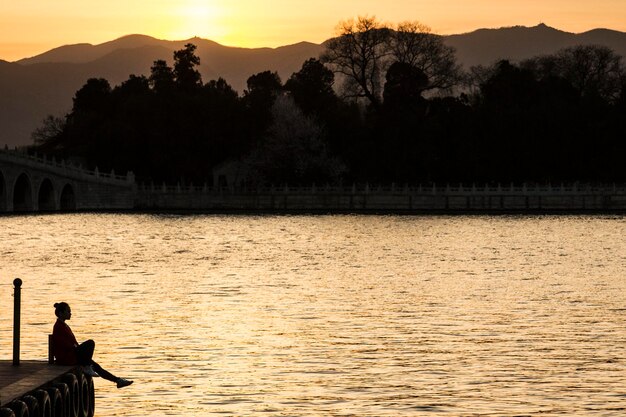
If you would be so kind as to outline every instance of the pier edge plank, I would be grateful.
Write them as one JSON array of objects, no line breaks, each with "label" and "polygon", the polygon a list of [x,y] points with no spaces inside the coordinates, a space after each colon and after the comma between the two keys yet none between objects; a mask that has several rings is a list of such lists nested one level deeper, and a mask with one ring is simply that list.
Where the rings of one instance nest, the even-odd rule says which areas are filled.
[{"label": "pier edge plank", "polygon": [[19,366],[13,366],[12,361],[0,360],[0,406],[4,405],[40,387],[73,370],[76,366],[65,366],[49,364],[47,361],[21,361]]}]

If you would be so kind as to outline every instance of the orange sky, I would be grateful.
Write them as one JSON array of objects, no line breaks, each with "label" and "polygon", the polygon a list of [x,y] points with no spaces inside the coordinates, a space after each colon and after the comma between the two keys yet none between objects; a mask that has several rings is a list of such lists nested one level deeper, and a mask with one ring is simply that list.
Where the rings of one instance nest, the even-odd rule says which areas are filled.
[{"label": "orange sky", "polygon": [[384,21],[395,23],[405,20],[417,20],[432,27],[436,33],[447,34],[467,32],[482,27],[497,27],[517,25],[533,26],[542,22],[557,28],[576,33],[598,27],[626,31],[626,0],[325,0],[308,1],[292,0],[53,0],[0,0],[0,59],[11,61],[40,53],[60,45],[85,42],[95,44],[109,41],[128,34],[139,33],[163,39],[185,39],[197,36],[213,40],[226,45],[250,47],[268,46],[272,47],[303,41],[320,42],[332,36],[338,21],[361,15],[374,15]]}]

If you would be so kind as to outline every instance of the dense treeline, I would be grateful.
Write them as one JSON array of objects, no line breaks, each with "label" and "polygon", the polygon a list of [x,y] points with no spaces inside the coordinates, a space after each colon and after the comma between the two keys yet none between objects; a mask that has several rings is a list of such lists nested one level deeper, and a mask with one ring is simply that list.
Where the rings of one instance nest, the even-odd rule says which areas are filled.
[{"label": "dense treeline", "polygon": [[284,83],[276,73],[266,71],[251,76],[241,96],[222,79],[203,82],[196,68],[200,63],[193,44],[175,52],[172,68],[164,61],[155,61],[149,77],[131,75],[128,80],[113,88],[105,79],[91,79],[75,94],[72,111],[63,119],[51,117],[34,133],[35,151],[78,160],[84,164],[118,172],[134,171],[140,180],[195,183],[211,181],[215,166],[236,165],[240,182],[298,184],[352,182],[406,183],[429,182],[517,182],[626,181],[626,78],[621,58],[603,46],[580,46],[517,63],[503,61],[464,73],[455,61],[454,52],[424,26],[409,22],[390,28],[369,17],[342,23],[339,36],[329,41],[321,58],[308,60]]}]

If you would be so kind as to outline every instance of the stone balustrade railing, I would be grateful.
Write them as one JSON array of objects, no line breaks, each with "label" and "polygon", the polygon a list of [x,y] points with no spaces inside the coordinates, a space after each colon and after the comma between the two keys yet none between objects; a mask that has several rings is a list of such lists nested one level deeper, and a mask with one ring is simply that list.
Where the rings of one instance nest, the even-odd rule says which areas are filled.
[{"label": "stone balustrade railing", "polygon": [[116,181],[134,183],[135,179],[133,172],[129,172],[125,175],[116,175],[113,170],[109,173],[99,171],[97,167],[93,170],[84,169],[81,165],[76,165],[71,162],[63,160],[57,161],[55,157],[49,158],[45,155],[39,156],[38,154],[30,155],[19,150],[10,150],[6,147],[0,150],[0,158],[7,160],[12,160],[16,162],[24,163],[25,161],[43,165],[64,171],[65,172],[94,177],[100,179],[106,179]]},{"label": "stone balustrade railing", "polygon": [[568,184],[546,184],[496,185],[486,184],[458,185],[454,186],[437,184],[411,186],[407,185],[399,186],[393,184],[384,186],[365,184],[357,184],[349,186],[315,186],[291,186],[287,185],[277,186],[251,187],[217,187],[205,184],[201,186],[191,185],[160,185],[141,183],[138,187],[138,192],[149,193],[193,193],[216,194],[297,194],[301,195],[318,194],[348,195],[352,194],[405,195],[440,195],[461,196],[484,195],[599,195],[607,194],[616,195],[626,195],[626,185],[578,183]]}]

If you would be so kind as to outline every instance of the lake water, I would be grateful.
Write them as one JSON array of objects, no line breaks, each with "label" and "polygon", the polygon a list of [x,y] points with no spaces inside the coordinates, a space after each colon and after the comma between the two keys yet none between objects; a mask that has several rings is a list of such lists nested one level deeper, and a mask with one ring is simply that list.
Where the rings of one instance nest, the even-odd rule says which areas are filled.
[{"label": "lake water", "polygon": [[136,380],[133,386],[119,390],[106,381],[96,379],[96,416],[196,416],[209,415],[266,416],[579,415],[624,415],[626,411],[626,218],[622,216],[270,216],[78,214],[62,215],[0,217],[0,358],[11,359],[12,317],[12,279],[23,278],[22,359],[47,359],[47,335],[54,325],[53,302],[68,301],[74,310],[70,324],[79,341],[89,338],[96,340],[96,361],[115,374]]}]

